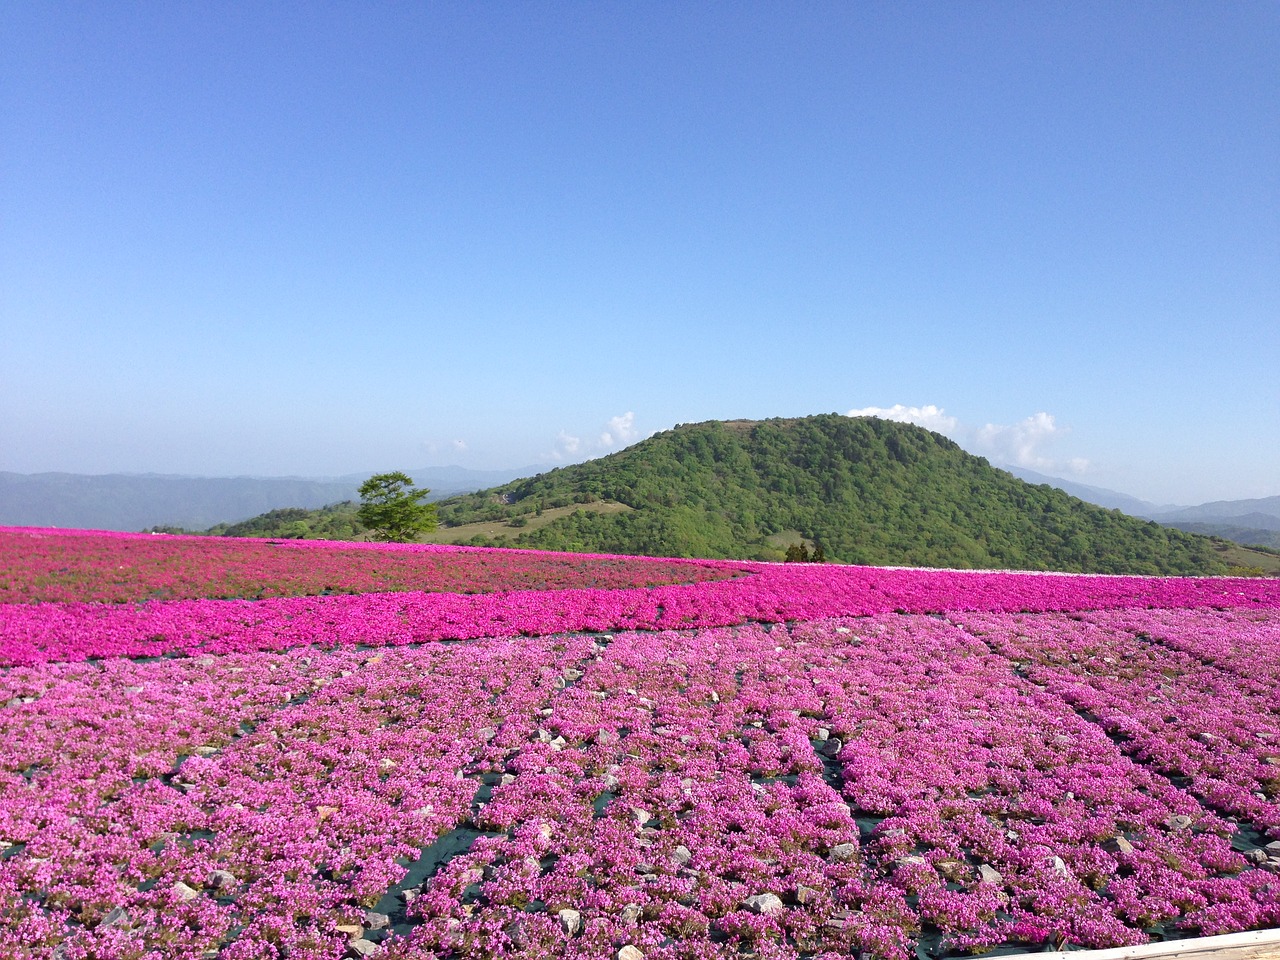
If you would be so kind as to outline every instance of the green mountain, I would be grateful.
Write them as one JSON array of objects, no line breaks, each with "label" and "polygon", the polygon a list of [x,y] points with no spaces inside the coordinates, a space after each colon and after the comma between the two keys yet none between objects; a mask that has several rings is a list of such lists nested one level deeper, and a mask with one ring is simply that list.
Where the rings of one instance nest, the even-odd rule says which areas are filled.
[{"label": "green mountain", "polygon": [[823,549],[827,559],[862,564],[1034,569],[1116,573],[1180,574],[1225,572],[1208,540],[1093,506],[1051,487],[1030,485],[966,452],[945,437],[906,423],[831,415],[794,419],[712,422],[679,426],[612,455],[438,503],[442,528],[431,539],[564,550],[676,556],[782,559],[786,546],[804,540]]}]

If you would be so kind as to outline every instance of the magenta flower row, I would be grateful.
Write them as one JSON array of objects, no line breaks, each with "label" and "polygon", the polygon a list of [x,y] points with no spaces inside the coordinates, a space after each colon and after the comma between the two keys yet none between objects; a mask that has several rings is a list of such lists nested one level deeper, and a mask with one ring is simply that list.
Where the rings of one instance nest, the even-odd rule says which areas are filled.
[{"label": "magenta flower row", "polygon": [[687,958],[758,957],[943,956],[1000,944],[1115,946],[1165,933],[1208,934],[1280,925],[1280,864],[1248,856],[1274,835],[1277,784],[1264,776],[1277,687],[1239,688],[1222,642],[1196,640],[1206,620],[1275,642],[1280,614],[1256,608],[1239,611],[1116,610],[1074,617],[993,613],[816,618],[803,622],[357,649],[319,633],[319,646],[137,661],[35,662],[0,672],[0,953],[49,960],[164,958],[489,958],[519,956]]},{"label": "magenta flower row", "polygon": [[[70,603],[0,604],[0,664],[24,664],[100,657],[280,650],[301,645],[395,645],[441,640],[543,635],[579,631],[679,629],[892,612],[995,611],[1068,611],[1121,608],[1274,608],[1280,605],[1280,581],[1259,579],[1106,577],[996,572],[887,569],[827,565],[720,563],[705,566],[723,579],[684,584],[606,589],[551,589],[471,594],[410,592],[268,598],[261,600],[175,600],[128,604]],[[505,564],[535,577],[540,564],[564,555],[443,548],[411,548],[405,554],[452,558],[463,564]],[[394,548],[344,545],[337,547],[306,542],[298,550],[308,556],[359,556],[364,551],[394,555]],[[583,578],[612,558],[573,558]]]},{"label": "magenta flower row", "polygon": [[[1274,669],[1274,652],[1280,645],[1280,619],[1252,614],[1181,612],[1181,624],[1171,612],[1111,611],[1080,616],[958,615],[957,621],[990,641],[995,649],[1020,663],[1023,676],[1058,696],[1116,738],[1124,752],[1183,787],[1221,815],[1253,824],[1280,840],[1280,709],[1280,684],[1215,666],[1213,654],[1239,668],[1239,658],[1231,660],[1222,648],[1226,624],[1235,623],[1233,650],[1252,649],[1263,670]],[[1217,623],[1217,638],[1203,631],[1206,622]]]},{"label": "magenta flower row", "polygon": [[252,598],[414,590],[470,593],[567,587],[614,589],[724,579],[737,571],[714,562],[628,557],[583,556],[543,552],[412,545],[172,536],[27,528],[0,528],[0,603],[67,602],[134,602],[157,599]]}]

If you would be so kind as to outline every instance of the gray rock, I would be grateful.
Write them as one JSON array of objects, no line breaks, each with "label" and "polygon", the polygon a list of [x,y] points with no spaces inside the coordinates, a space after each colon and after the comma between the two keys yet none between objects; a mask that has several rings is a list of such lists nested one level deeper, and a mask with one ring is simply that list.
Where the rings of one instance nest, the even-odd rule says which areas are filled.
[{"label": "gray rock", "polygon": [[1243,856],[1249,862],[1255,865],[1260,865],[1266,862],[1268,858],[1267,854],[1265,850],[1255,848],[1244,852]]},{"label": "gray rock", "polygon": [[626,944],[617,951],[616,960],[645,960],[645,956],[643,952],[632,944]]},{"label": "gray rock", "polygon": [[843,746],[842,742],[839,738],[831,737],[823,743],[818,752],[826,757],[833,758],[839,754]]},{"label": "gray rock", "polygon": [[857,845],[850,843],[843,843],[832,848],[830,852],[832,859],[839,861],[848,861],[853,859],[857,856],[858,850]]},{"label": "gray rock", "polygon": [[211,872],[206,885],[211,889],[216,890],[227,890],[236,886],[238,881],[230,871],[219,869]]},{"label": "gray rock", "polygon": [[580,912],[569,908],[559,910],[557,914],[562,929],[567,935],[571,937],[577,934],[582,929],[581,917]]},{"label": "gray rock", "polygon": [[1276,840],[1268,843],[1262,848],[1267,851],[1269,855],[1276,856],[1280,856],[1280,840]]},{"label": "gray rock", "polygon": [[1001,873],[991,866],[987,864],[981,864],[979,868],[980,881],[996,884],[1003,883],[1003,878]]},{"label": "gray rock", "polygon": [[526,945],[527,938],[526,935],[525,924],[522,919],[516,919],[509,923],[503,930],[517,949],[523,949]]},{"label": "gray rock", "polygon": [[624,906],[619,915],[619,919],[622,923],[630,925],[638,922],[642,914],[642,909],[638,904],[630,903]]},{"label": "gray rock", "polygon": [[348,955],[355,957],[366,957],[372,955],[378,948],[377,944],[369,940],[363,938],[359,938],[348,942]]},{"label": "gray rock", "polygon": [[1188,829],[1192,824],[1192,817],[1185,815],[1172,815],[1164,820],[1164,825],[1174,832],[1178,832]]},{"label": "gray rock", "polygon": [[942,877],[951,882],[959,882],[968,878],[968,865],[959,860],[940,860],[933,865]]},{"label": "gray rock", "polygon": [[830,736],[830,731],[826,728],[820,727],[815,731],[814,738],[820,741],[827,741]]},{"label": "gray rock", "polygon": [[189,901],[199,896],[198,891],[181,881],[174,883],[171,889],[182,901]]},{"label": "gray rock", "polygon": [[1104,842],[1103,849],[1108,852],[1114,854],[1128,854],[1133,852],[1133,846],[1123,835],[1117,835]]},{"label": "gray rock", "polygon": [[681,866],[685,866],[692,860],[692,852],[684,845],[678,845],[672,855],[672,860]]},{"label": "gray rock", "polygon": [[122,907],[115,907],[108,912],[100,922],[99,926],[104,928],[123,927],[127,926],[129,922],[129,917],[126,910]]},{"label": "gray rock", "polygon": [[1060,856],[1055,855],[1049,859],[1048,863],[1057,874],[1065,878],[1073,878],[1073,873]]},{"label": "gray rock", "polygon": [[796,901],[803,906],[813,902],[818,898],[820,891],[814,888],[803,885],[798,885],[796,891]]},{"label": "gray rock", "polygon": [[371,930],[375,930],[386,929],[390,924],[390,916],[386,914],[370,910],[364,914],[365,924]]},{"label": "gray rock", "polygon": [[751,895],[742,901],[741,906],[751,912],[762,915],[770,915],[782,912],[785,906],[779,897],[771,893]]}]

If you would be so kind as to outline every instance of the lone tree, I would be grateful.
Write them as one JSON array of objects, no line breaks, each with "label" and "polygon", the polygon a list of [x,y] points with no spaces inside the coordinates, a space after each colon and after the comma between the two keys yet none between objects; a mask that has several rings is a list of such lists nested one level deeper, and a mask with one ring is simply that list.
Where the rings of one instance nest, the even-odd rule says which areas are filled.
[{"label": "lone tree", "polygon": [[415,540],[418,534],[432,530],[437,526],[436,505],[420,502],[430,494],[428,489],[414,489],[412,479],[401,471],[371,476],[359,489],[361,505],[357,512],[358,520],[373,532],[375,539],[394,542],[409,542]]}]

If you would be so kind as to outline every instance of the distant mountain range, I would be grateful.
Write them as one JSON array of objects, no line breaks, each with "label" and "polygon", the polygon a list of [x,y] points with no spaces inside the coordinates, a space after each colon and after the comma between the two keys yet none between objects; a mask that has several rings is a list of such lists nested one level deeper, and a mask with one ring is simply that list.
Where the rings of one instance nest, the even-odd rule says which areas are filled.
[{"label": "distant mountain range", "polygon": [[1006,467],[1010,472],[1030,483],[1050,485],[1088,502],[1135,516],[1153,520],[1167,526],[1206,536],[1216,536],[1247,545],[1280,549],[1280,495],[1265,498],[1210,502],[1195,506],[1159,505],[1117,492],[1044,475],[1022,468]]},{"label": "distant mountain range", "polygon": [[[203,530],[220,523],[233,523],[282,507],[315,508],[357,497],[358,487],[370,474],[354,474],[336,478],[262,477],[202,477],[150,474],[87,475],[64,473],[23,474],[0,471],[0,526],[40,526],[135,531],[161,525]],[[407,471],[419,487],[431,488],[433,500],[490,486],[536,472],[537,467],[487,472],[452,466]]]}]

